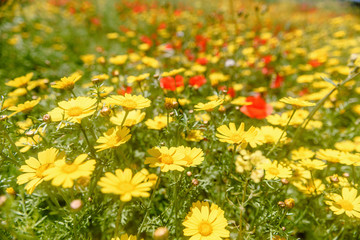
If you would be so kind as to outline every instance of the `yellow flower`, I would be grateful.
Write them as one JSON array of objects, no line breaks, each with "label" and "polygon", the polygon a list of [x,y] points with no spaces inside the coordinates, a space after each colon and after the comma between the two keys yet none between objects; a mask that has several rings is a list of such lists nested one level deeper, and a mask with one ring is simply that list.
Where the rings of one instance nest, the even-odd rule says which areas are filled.
[{"label": "yellow flower", "polygon": [[320,170],[325,169],[327,165],[323,162],[324,161],[318,160],[302,159],[299,163],[305,168],[311,170],[315,169]]},{"label": "yellow flower", "polygon": [[28,118],[24,121],[19,121],[15,124],[19,127],[19,132],[22,133],[26,132],[24,131],[26,130],[33,125],[33,123],[31,119],[29,118]]},{"label": "yellow flower", "polygon": [[137,236],[133,235],[122,234],[120,237],[119,239],[119,237],[113,238],[110,239],[112,240],[137,240]]},{"label": "yellow flower", "polygon": [[120,195],[120,200],[124,202],[128,202],[134,197],[148,197],[150,196],[149,192],[152,186],[152,183],[147,181],[147,175],[141,171],[137,173],[133,176],[132,171],[128,168],[124,169],[126,170],[116,169],[115,174],[108,172],[105,173],[105,177],[101,177],[100,182],[99,180],[98,185],[102,187],[101,190],[102,193],[111,193],[115,194]]},{"label": "yellow flower", "polygon": [[44,181],[44,171],[50,168],[54,167],[54,162],[58,160],[64,159],[65,155],[59,155],[57,149],[53,148],[50,148],[38,153],[38,159],[31,157],[25,161],[27,165],[21,165],[20,171],[25,173],[17,177],[17,184],[21,185],[27,183],[24,190],[27,190],[27,193],[32,194],[36,187]]},{"label": "yellow flower", "polygon": [[14,115],[19,112],[28,113],[40,102],[41,98],[36,99],[38,100],[26,101],[25,103],[17,105],[18,106],[12,106],[8,108],[8,110],[13,111],[15,112],[11,114],[8,116],[10,117]]},{"label": "yellow flower", "polygon": [[144,73],[146,74],[142,74],[138,76],[130,76],[127,78],[127,82],[129,83],[140,82],[144,80],[150,76],[150,74],[148,73]]},{"label": "yellow flower", "polygon": [[95,160],[89,160],[85,162],[83,161],[89,156],[86,154],[81,154],[75,159],[73,163],[68,163],[63,159],[54,162],[54,167],[47,169],[44,173],[46,181],[52,180],[51,185],[58,186],[62,185],[63,188],[71,188],[73,185],[75,180],[81,177],[89,177],[93,171],[95,167]]},{"label": "yellow flower", "polygon": [[325,161],[336,163],[340,162],[341,156],[342,158],[343,153],[340,151],[329,149],[321,149],[316,153],[316,157],[322,160],[327,160]]},{"label": "yellow flower", "polygon": [[241,145],[243,149],[245,147],[246,147],[248,143],[253,147],[254,147],[258,144],[262,144],[259,141],[259,133],[258,129],[252,126],[246,131],[244,130],[245,126],[246,125],[242,122],[237,130],[236,127],[235,123],[230,122],[228,128],[225,124],[217,128],[217,132],[216,137],[218,137],[219,141],[228,143],[233,144]]},{"label": "yellow flower", "polygon": [[204,138],[203,134],[201,130],[191,130],[187,132],[186,131],[186,136],[184,132],[182,133],[181,134],[183,138],[187,141],[199,142],[200,141],[204,139]]},{"label": "yellow flower", "polygon": [[202,149],[194,147],[195,148],[181,146],[177,148],[177,151],[181,152],[185,155],[184,156],[183,160],[187,161],[186,166],[195,166],[199,165],[203,162],[204,158],[204,153],[202,150]]},{"label": "yellow flower", "polygon": [[80,57],[84,64],[88,65],[92,65],[94,63],[95,59],[95,55],[93,54],[84,54],[86,55],[81,55]]},{"label": "yellow flower", "polygon": [[215,107],[217,107],[223,103],[225,101],[222,99],[217,99],[219,100],[211,101],[210,102],[203,104],[205,103],[198,103],[198,104],[193,107],[195,107],[195,111],[198,111],[205,110],[209,112],[213,111]]},{"label": "yellow flower", "polygon": [[93,148],[98,149],[97,152],[105,150],[111,148],[115,148],[127,142],[131,137],[130,130],[126,127],[118,127],[117,125],[117,127],[109,129],[106,133],[97,140],[98,141],[96,142],[101,144]]},{"label": "yellow flower", "polygon": [[33,73],[29,73],[24,76],[18,77],[13,80],[7,82],[7,83],[4,84],[11,87],[19,88],[23,88],[26,87],[29,82],[33,76]]},{"label": "yellow flower", "polygon": [[151,155],[151,157],[147,157],[145,161],[145,164],[150,164],[150,167],[160,167],[161,171],[163,172],[167,172],[171,170],[183,171],[185,169],[181,166],[186,166],[188,161],[184,160],[185,154],[178,150],[178,148],[173,147],[169,148],[165,147],[158,148],[160,147],[152,147],[154,148],[148,150],[147,152]]},{"label": "yellow flower", "polygon": [[168,72],[165,72],[161,74],[161,77],[174,76],[180,73],[185,71],[185,70],[184,68],[180,68],[178,69],[172,70]]},{"label": "yellow flower", "polygon": [[360,166],[360,154],[358,153],[354,154],[347,152],[343,152],[341,157],[340,159],[340,163],[348,165],[359,166]]},{"label": "yellow flower", "polygon": [[120,95],[112,96],[111,96],[104,100],[107,104],[112,105],[118,105],[123,107],[126,111],[130,111],[136,109],[141,109],[146,108],[150,106],[151,102],[150,100],[140,95],[135,95],[127,94],[126,92],[125,96]]},{"label": "yellow flower", "polygon": [[118,55],[114,57],[111,57],[109,60],[109,62],[112,64],[117,65],[121,65],[123,64],[127,61],[128,57],[127,55]]},{"label": "yellow flower", "polygon": [[360,218],[360,196],[357,196],[357,190],[353,188],[343,188],[342,191],[342,195],[336,194],[335,193],[329,194],[328,199],[329,197],[330,201],[325,201],[326,204],[329,205],[331,210],[337,215],[339,215],[345,213],[347,216]]},{"label": "yellow flower", "polygon": [[64,77],[59,80],[60,81],[56,81],[52,84],[52,88],[62,89],[66,90],[70,90],[74,88],[75,83],[82,77],[78,72],[75,72],[68,77]]},{"label": "yellow flower", "polygon": [[59,106],[63,111],[64,116],[63,119],[75,123],[81,123],[81,119],[90,116],[94,114],[97,100],[92,98],[86,97],[79,97],[71,99],[68,101],[62,101],[58,103]]},{"label": "yellow flower", "polygon": [[278,101],[288,104],[293,105],[295,107],[306,107],[313,106],[316,104],[314,103],[313,103],[306,101],[295,98],[289,97],[286,97],[282,98]]},{"label": "yellow flower", "polygon": [[298,190],[308,195],[318,195],[322,193],[325,189],[325,186],[320,179],[316,179],[313,181],[309,179],[307,182],[294,182],[293,185],[298,188]]},{"label": "yellow flower", "polygon": [[40,135],[37,134],[31,137],[22,137],[14,144],[18,147],[23,147],[20,150],[20,152],[26,152],[37,145],[38,145],[39,142],[42,141],[42,137],[41,139]]},{"label": "yellow flower", "polygon": [[280,141],[280,142],[284,142],[287,140],[285,131],[283,135],[283,130],[279,128],[275,127],[268,126],[264,126],[260,128],[260,134],[263,138],[263,143],[276,143],[279,139],[282,134]]},{"label": "yellow flower", "polygon": [[252,103],[253,102],[248,102],[246,101],[246,97],[239,96],[241,97],[238,97],[231,101],[231,104],[243,106],[244,105],[251,105]]},{"label": "yellow flower", "polygon": [[356,148],[356,144],[350,140],[346,140],[344,141],[343,141],[335,143],[334,147],[338,150],[346,152],[351,152],[355,150]]},{"label": "yellow flower", "polygon": [[230,237],[230,232],[226,228],[227,224],[228,226],[227,220],[224,216],[224,211],[219,208],[216,204],[212,204],[209,208],[209,203],[205,202],[198,202],[193,204],[193,206],[182,224],[186,227],[183,231],[185,236],[191,236],[189,240],[221,239]]},{"label": "yellow flower", "polygon": [[[123,125],[123,126],[130,127],[135,125],[139,123],[143,120],[145,116],[145,112],[141,112],[140,110],[132,110],[134,111],[130,111],[127,116]],[[116,113],[116,115],[110,118],[110,120],[113,124],[118,125],[120,126],[122,123],[126,113],[125,111],[121,111],[121,112]]]},{"label": "yellow flower", "polygon": [[291,152],[292,160],[296,160],[312,158],[315,154],[314,152],[306,148],[302,147],[298,148],[300,149],[292,150]]},{"label": "yellow flower", "polygon": [[[160,130],[166,127],[167,125],[167,116],[162,115],[158,115],[160,116],[157,116],[153,119],[149,119],[145,121],[146,126],[150,129]],[[171,117],[169,117],[169,123],[173,121],[173,118]]]},{"label": "yellow flower", "polygon": [[293,171],[292,176],[290,179],[291,182],[305,182],[309,179],[311,178],[311,174],[309,170],[307,170],[304,168],[300,166],[297,165],[299,164],[291,164],[290,166]]},{"label": "yellow flower", "polygon": [[272,179],[281,178],[279,179],[286,178],[290,178],[292,174],[292,173],[290,169],[291,168],[285,167],[277,162],[278,161],[274,161],[262,165],[262,167],[265,171],[266,172],[265,177],[265,179],[269,180]]}]

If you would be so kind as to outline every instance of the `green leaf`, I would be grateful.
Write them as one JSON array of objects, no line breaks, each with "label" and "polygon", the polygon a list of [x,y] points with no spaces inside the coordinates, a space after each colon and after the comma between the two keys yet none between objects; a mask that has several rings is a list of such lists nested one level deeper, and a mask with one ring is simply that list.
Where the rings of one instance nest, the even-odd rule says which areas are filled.
[{"label": "green leaf", "polygon": [[336,88],[337,84],[334,83],[331,79],[326,77],[327,76],[321,76],[322,79],[331,84],[335,86]]}]

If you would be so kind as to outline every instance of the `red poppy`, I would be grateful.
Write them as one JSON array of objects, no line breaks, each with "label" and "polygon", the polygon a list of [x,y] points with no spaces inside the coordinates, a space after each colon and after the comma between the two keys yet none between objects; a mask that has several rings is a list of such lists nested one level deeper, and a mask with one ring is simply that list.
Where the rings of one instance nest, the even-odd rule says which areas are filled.
[{"label": "red poppy", "polygon": [[195,61],[199,64],[202,65],[206,65],[208,62],[207,58],[199,58]]},{"label": "red poppy", "polygon": [[265,64],[269,64],[272,60],[272,55],[267,55],[263,57],[262,56],[262,60]]},{"label": "red poppy", "polygon": [[189,80],[189,85],[193,86],[197,88],[198,88],[205,84],[206,82],[206,78],[204,76],[200,75],[192,77]]},{"label": "red poppy", "polygon": [[309,64],[313,67],[315,68],[320,66],[323,64],[316,59],[313,60],[309,60],[308,63]]},{"label": "red poppy", "polygon": [[280,75],[276,75],[276,77],[271,83],[270,88],[275,89],[273,88],[278,88],[282,86],[284,81],[284,77]]},{"label": "red poppy", "polygon": [[240,109],[240,111],[246,115],[251,118],[262,119],[266,118],[266,117],[272,113],[273,109],[271,105],[267,104],[265,100],[260,97],[262,96],[258,95],[256,96],[251,96],[246,98],[246,102],[250,102],[253,104],[242,106]]},{"label": "red poppy", "polygon": [[125,93],[129,93],[129,95],[132,91],[132,88],[128,86],[122,86],[121,88],[117,89],[117,93],[121,95],[125,95]]},{"label": "red poppy", "polygon": [[218,89],[219,91],[223,91],[224,92],[232,98],[234,98],[236,95],[234,88],[230,87],[227,91],[227,86],[219,86]]},{"label": "red poppy", "polygon": [[98,26],[102,23],[101,22],[100,18],[96,17],[94,17],[90,19],[91,23],[94,25]]},{"label": "red poppy", "polygon": [[184,86],[184,84],[183,77],[180,75],[176,75],[175,78],[171,76],[161,78],[160,83],[160,87],[167,90],[175,91],[176,89],[176,88]]},{"label": "red poppy", "polygon": [[148,44],[150,46],[154,45],[153,44],[152,40],[147,36],[144,35],[140,37],[140,40],[144,43]]}]

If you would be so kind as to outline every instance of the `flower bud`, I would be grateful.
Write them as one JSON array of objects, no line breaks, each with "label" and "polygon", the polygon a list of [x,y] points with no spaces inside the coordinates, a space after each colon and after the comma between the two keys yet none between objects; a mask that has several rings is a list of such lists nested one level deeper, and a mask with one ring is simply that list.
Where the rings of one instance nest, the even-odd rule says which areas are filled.
[{"label": "flower bud", "polygon": [[1,195],[0,198],[0,207],[4,205],[7,199],[8,198],[4,195]]},{"label": "flower bud", "polygon": [[343,172],[343,177],[347,178],[351,175],[349,173],[345,172],[344,174]]},{"label": "flower bud", "polygon": [[73,200],[70,204],[71,209],[75,211],[77,211],[81,210],[81,209],[83,205],[82,201],[79,199],[75,199],[77,200]]},{"label": "flower bud", "polygon": [[197,179],[193,178],[192,180],[192,184],[195,186],[196,186],[200,183],[199,182]]},{"label": "flower bud", "polygon": [[340,182],[339,181],[339,179],[337,175],[334,175],[330,176],[330,181],[334,183]]},{"label": "flower bud", "polygon": [[286,227],[282,227],[282,230],[285,231],[286,229]]},{"label": "flower bud", "polygon": [[45,114],[42,119],[44,122],[50,122],[51,120],[51,116],[49,114]]},{"label": "flower bud", "polygon": [[226,110],[226,108],[222,105],[220,105],[218,109],[219,112],[225,112]]},{"label": "flower bud", "polygon": [[164,107],[165,105],[166,110],[171,110],[178,107],[178,103],[176,99],[174,98],[165,98],[165,102]]},{"label": "flower bud", "polygon": [[190,176],[188,177],[192,176],[192,172],[190,171],[189,170],[186,174],[188,175],[186,176]]},{"label": "flower bud", "polygon": [[0,115],[0,121],[6,120],[8,117],[7,115]]},{"label": "flower bud", "polygon": [[284,202],[283,201],[279,201],[278,204],[279,207],[284,208],[286,206]]},{"label": "flower bud", "polygon": [[112,71],[112,75],[115,77],[119,76],[120,74],[121,73],[117,70],[113,70],[115,71]]},{"label": "flower bud", "polygon": [[105,117],[110,115],[111,113],[111,109],[107,107],[103,107],[100,111],[101,116]]},{"label": "flower bud", "polygon": [[284,185],[290,184],[288,183],[290,182],[286,179],[281,179],[281,183]]},{"label": "flower bud", "polygon": [[11,187],[10,187],[6,189],[6,194],[7,192],[10,196],[11,195],[15,196],[16,194],[15,190]]},{"label": "flower bud", "polygon": [[169,236],[169,232],[167,228],[165,227],[160,227],[156,229],[153,235],[154,240],[167,240]]},{"label": "flower bud", "polygon": [[291,198],[287,199],[286,198],[284,202],[287,208],[292,209],[295,205],[295,200]]},{"label": "flower bud", "polygon": [[36,135],[34,134],[36,133],[32,130],[30,130],[26,132],[25,135],[29,137]]}]

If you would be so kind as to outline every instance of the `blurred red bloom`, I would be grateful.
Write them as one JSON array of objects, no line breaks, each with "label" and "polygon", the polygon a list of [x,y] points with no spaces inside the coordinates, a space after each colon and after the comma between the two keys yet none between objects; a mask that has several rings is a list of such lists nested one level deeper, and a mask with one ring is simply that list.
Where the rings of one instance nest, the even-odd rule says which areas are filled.
[{"label": "blurred red bloom", "polygon": [[132,88],[129,86],[122,86],[121,88],[117,89],[117,93],[121,95],[125,95],[125,93],[129,93],[129,95],[132,91]]},{"label": "blurred red bloom", "polygon": [[232,98],[234,98],[236,96],[236,92],[235,92],[234,88],[230,87],[227,91],[227,86],[219,86],[218,89],[219,90],[224,92]]},{"label": "blurred red bloom", "polygon": [[323,64],[316,59],[313,60],[309,60],[308,63],[309,64],[313,67],[315,68],[320,66]]},{"label": "blurred red bloom", "polygon": [[195,61],[199,64],[202,65],[206,65],[208,62],[209,61],[205,58],[199,58]]},{"label": "blurred red bloom", "polygon": [[206,78],[204,76],[200,75],[192,77],[189,80],[189,85],[193,86],[197,88],[198,88],[205,84],[206,82]]},{"label": "blurred red bloom", "polygon": [[267,104],[265,100],[260,97],[262,96],[258,95],[256,96],[251,96],[246,98],[246,102],[252,102],[252,104],[250,105],[242,106],[240,109],[240,111],[246,115],[251,118],[262,119],[266,118],[266,117],[272,113],[273,109],[271,105]]},{"label": "blurred red bloom", "polygon": [[270,87],[270,88],[275,89],[273,88],[278,88],[282,86],[284,81],[284,77],[280,75],[276,75],[276,78],[271,82]]},{"label": "blurred red bloom", "polygon": [[167,90],[175,91],[177,87],[181,87],[185,85],[184,84],[183,77],[180,75],[176,75],[175,78],[171,76],[161,78],[160,83],[160,87]]}]

